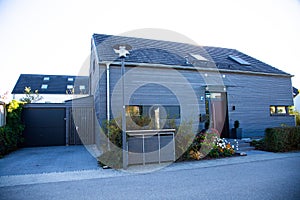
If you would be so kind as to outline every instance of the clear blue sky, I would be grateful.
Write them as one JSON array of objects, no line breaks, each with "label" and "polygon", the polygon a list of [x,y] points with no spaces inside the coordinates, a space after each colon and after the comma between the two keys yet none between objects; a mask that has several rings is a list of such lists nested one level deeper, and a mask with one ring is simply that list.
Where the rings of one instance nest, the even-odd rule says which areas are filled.
[{"label": "clear blue sky", "polygon": [[261,60],[271,65],[294,75],[293,85],[300,88],[300,0],[294,0],[202,0],[190,0],[170,1],[156,0],[146,1],[136,0],[132,1],[110,0],[84,0],[80,1],[74,0],[0,0],[0,95],[7,91],[11,92],[20,73],[57,74],[76,75],[89,54],[90,50],[90,39],[93,33],[120,34],[136,29],[149,28],[167,29],[180,33],[202,45],[234,48]]}]

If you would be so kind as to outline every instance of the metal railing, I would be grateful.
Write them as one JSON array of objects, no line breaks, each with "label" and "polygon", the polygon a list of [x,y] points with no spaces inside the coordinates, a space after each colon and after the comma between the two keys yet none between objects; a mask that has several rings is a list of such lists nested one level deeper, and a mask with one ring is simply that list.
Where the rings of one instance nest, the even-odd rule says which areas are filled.
[{"label": "metal railing", "polygon": [[128,165],[140,164],[144,165],[148,163],[157,163],[174,161],[176,160],[175,155],[175,129],[157,129],[155,130],[130,130],[126,132],[128,136],[127,143],[128,161]]}]

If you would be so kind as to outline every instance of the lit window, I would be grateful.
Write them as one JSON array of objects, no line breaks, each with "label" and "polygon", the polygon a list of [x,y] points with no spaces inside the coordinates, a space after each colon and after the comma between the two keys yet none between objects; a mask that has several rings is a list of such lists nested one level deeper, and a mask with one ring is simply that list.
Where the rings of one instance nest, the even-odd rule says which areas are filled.
[{"label": "lit window", "polygon": [[49,81],[50,79],[50,77],[44,77],[43,80],[45,81]]},{"label": "lit window", "polygon": [[85,90],[85,85],[80,85],[79,88],[81,90]]},{"label": "lit window", "polygon": [[73,89],[74,86],[72,85],[67,85],[67,89]]},{"label": "lit window", "polygon": [[272,115],[276,114],[276,107],[274,106],[270,106],[270,114]]},{"label": "lit window", "polygon": [[142,113],[140,112],[142,111],[141,106],[126,106],[126,116],[141,116]]},{"label": "lit window", "polygon": [[277,113],[280,114],[287,114],[286,109],[286,107],[284,106],[278,106],[277,109]]},{"label": "lit window", "polygon": [[70,77],[68,79],[69,83],[70,82],[74,81],[74,78]]},{"label": "lit window", "polygon": [[48,85],[46,84],[42,84],[41,89],[47,89],[48,87]]},{"label": "lit window", "polygon": [[283,105],[279,106],[275,106],[273,105],[271,106],[270,107],[270,115],[289,115],[289,106],[281,106]]}]

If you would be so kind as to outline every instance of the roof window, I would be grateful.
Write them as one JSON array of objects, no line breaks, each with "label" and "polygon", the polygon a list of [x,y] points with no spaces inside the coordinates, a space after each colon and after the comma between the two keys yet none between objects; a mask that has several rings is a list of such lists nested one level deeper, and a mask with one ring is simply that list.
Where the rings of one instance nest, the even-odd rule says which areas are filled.
[{"label": "roof window", "polygon": [[42,84],[41,87],[41,89],[47,89],[48,87],[48,85],[46,84]]},{"label": "roof window", "polygon": [[43,80],[45,81],[49,81],[50,79],[50,77],[44,77]]},{"label": "roof window", "polygon": [[74,78],[72,77],[68,77],[68,79],[66,79],[70,82],[73,82],[74,80]]},{"label": "roof window", "polygon": [[198,60],[203,61],[208,61],[206,58],[198,54],[190,54],[191,56]]},{"label": "roof window", "polygon": [[246,61],[239,57],[231,55],[227,56],[234,61],[242,65],[252,65],[250,63]]}]

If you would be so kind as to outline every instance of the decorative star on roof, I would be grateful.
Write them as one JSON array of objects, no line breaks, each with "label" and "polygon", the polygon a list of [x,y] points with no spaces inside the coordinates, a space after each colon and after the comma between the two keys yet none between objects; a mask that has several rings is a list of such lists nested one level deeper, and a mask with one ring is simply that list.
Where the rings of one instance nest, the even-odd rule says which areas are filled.
[{"label": "decorative star on roof", "polygon": [[120,58],[124,58],[128,55],[126,54],[130,54],[128,50],[126,50],[126,46],[119,46],[119,49],[114,49],[115,53],[118,53]]}]

